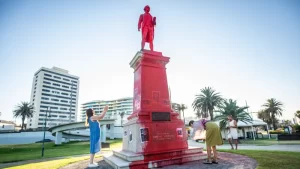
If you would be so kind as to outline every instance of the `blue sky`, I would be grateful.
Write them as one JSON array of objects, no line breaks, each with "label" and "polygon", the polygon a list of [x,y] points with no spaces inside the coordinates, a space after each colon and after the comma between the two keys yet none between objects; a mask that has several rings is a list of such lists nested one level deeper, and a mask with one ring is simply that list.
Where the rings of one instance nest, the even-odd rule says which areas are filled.
[{"label": "blue sky", "polygon": [[[211,86],[227,98],[236,99],[241,106],[247,101],[251,111],[259,110],[266,99],[274,97],[284,103],[284,119],[291,119],[294,112],[300,108],[300,2],[295,0],[268,1],[252,0],[207,1],[195,0],[182,1],[170,0],[132,0],[106,1],[102,0],[88,1],[65,0],[39,1],[32,1],[0,0],[0,103],[1,119],[11,120],[13,107],[21,101],[29,101],[33,75],[42,66],[51,68],[53,66],[61,67],[80,77],[80,83],[79,104],[96,99],[114,99],[133,95],[133,71],[129,66],[129,62],[140,48],[140,34],[137,30],[138,17],[143,11],[144,5],[150,5],[152,15],[157,17],[157,26],[155,31],[154,48],[172,59],[167,66],[168,79],[172,94],[172,101],[187,104],[189,108],[195,96],[204,86]],[[187,117],[195,114],[190,108],[186,111]]]}]

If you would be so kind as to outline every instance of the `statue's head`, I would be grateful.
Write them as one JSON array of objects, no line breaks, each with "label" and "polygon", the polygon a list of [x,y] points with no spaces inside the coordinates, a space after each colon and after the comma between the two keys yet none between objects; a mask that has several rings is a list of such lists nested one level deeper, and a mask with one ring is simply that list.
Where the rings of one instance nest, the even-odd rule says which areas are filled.
[{"label": "statue's head", "polygon": [[150,12],[150,6],[146,5],[144,8],[144,11],[148,13]]}]

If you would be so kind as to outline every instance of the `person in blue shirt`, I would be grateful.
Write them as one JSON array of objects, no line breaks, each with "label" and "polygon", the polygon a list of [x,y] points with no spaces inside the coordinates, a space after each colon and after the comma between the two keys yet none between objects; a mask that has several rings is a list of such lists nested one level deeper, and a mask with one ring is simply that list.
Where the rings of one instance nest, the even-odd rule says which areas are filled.
[{"label": "person in blue shirt", "polygon": [[101,133],[100,127],[100,123],[97,121],[103,119],[108,109],[108,105],[107,107],[106,105],[101,115],[95,115],[95,113],[93,109],[87,109],[86,112],[86,126],[89,126],[90,130],[90,162],[88,166],[89,167],[98,167],[98,163],[94,163],[94,158],[96,153],[100,151],[101,148],[100,143],[101,145],[101,140],[100,131]]}]

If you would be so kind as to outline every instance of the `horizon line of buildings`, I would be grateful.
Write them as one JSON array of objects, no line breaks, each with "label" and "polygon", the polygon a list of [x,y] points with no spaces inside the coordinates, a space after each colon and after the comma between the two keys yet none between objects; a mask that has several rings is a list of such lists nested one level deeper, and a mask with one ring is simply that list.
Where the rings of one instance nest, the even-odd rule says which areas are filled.
[{"label": "horizon line of buildings", "polygon": [[[109,106],[108,112],[103,119],[116,119],[115,126],[121,126],[127,122],[127,118],[133,111],[133,97],[126,97],[110,100],[94,100],[81,104],[80,110],[78,109],[79,89],[79,85],[80,81],[78,76],[69,74],[69,71],[56,67],[48,68],[42,67],[34,74],[31,93],[30,102],[34,107],[34,113],[32,118],[28,118],[26,128],[36,130],[43,129],[45,125],[45,119],[48,115],[46,127],[52,127],[57,125],[80,121],[85,121],[86,117],[85,111],[89,108],[93,108],[96,114],[101,114],[105,105]],[[178,112],[178,103],[172,103],[172,109],[180,114],[180,118],[183,119],[181,112]],[[300,123],[300,119],[296,118],[292,118],[294,123]],[[187,120],[195,117],[190,117],[186,116],[185,119]]]}]

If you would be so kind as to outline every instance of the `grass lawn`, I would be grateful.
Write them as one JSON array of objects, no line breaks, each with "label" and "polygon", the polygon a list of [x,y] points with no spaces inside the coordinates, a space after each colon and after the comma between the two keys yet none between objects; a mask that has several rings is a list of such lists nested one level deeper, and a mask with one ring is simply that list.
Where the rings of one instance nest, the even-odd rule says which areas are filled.
[{"label": "grass lawn", "polygon": [[[275,139],[255,139],[257,140],[250,139],[252,140],[249,139],[245,140],[240,140],[241,144],[241,145],[245,144],[261,146],[278,145],[300,145],[300,140],[290,141],[278,141]],[[227,140],[224,140],[224,144],[229,144]]]},{"label": "grass lawn", "polygon": [[292,152],[272,151],[268,151],[248,150],[237,150],[239,151],[231,150],[218,150],[221,152],[226,152],[238,154],[245,155],[254,159],[258,162],[258,166],[257,169],[271,169],[269,168],[276,169],[299,169],[300,163],[300,152]]},{"label": "grass lawn", "polygon": [[[18,166],[10,167],[4,169],[57,169],[61,167],[65,166],[72,163],[78,162],[80,161],[89,159],[89,156],[85,156],[83,157],[76,157],[61,159],[57,160],[53,160],[41,162],[32,163]],[[102,157],[99,155],[95,157]]]},{"label": "grass lawn", "polygon": [[[42,143],[35,143],[35,144],[13,145],[6,145],[0,146],[0,163],[14,162],[19,161],[29,160],[42,159],[41,154]],[[57,145],[57,146],[53,143],[45,143],[45,147],[44,158],[60,157],[64,156],[68,156],[85,154],[89,154],[89,142],[68,142],[70,143],[65,143],[61,145]],[[119,147],[123,144],[122,143],[121,139],[117,139],[113,140],[109,140],[106,142],[111,142],[111,149],[114,149]]]}]

